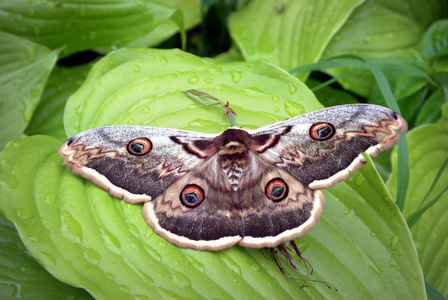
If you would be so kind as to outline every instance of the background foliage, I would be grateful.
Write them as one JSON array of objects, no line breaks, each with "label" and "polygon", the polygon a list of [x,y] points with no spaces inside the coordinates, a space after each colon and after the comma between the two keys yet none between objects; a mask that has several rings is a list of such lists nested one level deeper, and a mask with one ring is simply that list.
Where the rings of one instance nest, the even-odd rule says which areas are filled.
[{"label": "background foliage", "polygon": [[[425,292],[434,300],[448,297],[447,192],[448,170],[438,170],[448,155],[448,4],[443,0],[261,1],[123,1],[48,1],[6,0],[0,2],[0,207],[2,213],[0,225],[0,296],[5,297],[61,299],[61,295],[72,298],[270,298],[425,298]],[[177,248],[151,232],[141,217],[141,206],[127,204],[63,168],[57,150],[64,140],[81,130],[111,124],[137,124],[187,129],[208,132],[220,132],[229,125],[219,108],[202,108],[180,93],[193,87],[230,102],[244,128],[255,128],[326,106],[362,102],[386,105],[383,91],[388,88],[412,129],[407,135],[410,155],[409,191],[399,191],[397,184],[397,156],[391,150],[367,165],[348,180],[326,191],[326,209],[318,225],[303,238],[296,240],[302,253],[315,269],[310,279],[327,281],[337,287],[338,293],[320,283],[294,281],[284,276],[274,263],[257,250],[237,246],[218,252],[205,252]],[[400,192],[406,195],[401,211],[393,201]],[[384,83],[371,73],[375,68],[388,80]],[[301,276],[288,268],[295,278]]]}]

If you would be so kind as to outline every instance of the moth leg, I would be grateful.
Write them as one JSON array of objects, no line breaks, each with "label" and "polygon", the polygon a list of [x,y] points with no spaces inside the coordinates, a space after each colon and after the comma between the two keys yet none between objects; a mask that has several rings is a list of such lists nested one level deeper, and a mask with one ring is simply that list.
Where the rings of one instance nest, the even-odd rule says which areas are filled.
[{"label": "moth leg", "polygon": [[[309,262],[304,258],[302,257],[301,253],[293,240],[289,242],[292,249],[288,248],[285,243],[283,243],[274,248],[269,248],[270,251],[281,272],[287,277],[294,280],[303,280],[302,288],[305,287],[309,287],[305,284],[308,282],[313,282],[320,283],[324,285],[330,289],[332,288],[337,291],[336,287],[332,284],[328,282],[310,279],[309,277],[313,272],[313,268]],[[286,272],[278,256],[278,251],[282,254],[293,268],[295,270],[299,273],[302,278],[296,278],[286,273]],[[290,253],[294,254],[299,257],[302,262],[305,266],[307,275],[302,274],[294,262],[293,258]]]},{"label": "moth leg", "polygon": [[[235,117],[236,113],[230,108],[229,103],[229,102],[225,103],[221,100],[207,93],[198,90],[192,89],[191,89],[184,92],[182,93],[184,94],[191,99],[206,107],[217,105],[221,105],[223,112],[223,113],[228,119],[231,125],[231,127],[238,127],[238,125]],[[206,104],[200,100],[197,96],[207,98],[208,98],[217,102],[214,103]]]}]

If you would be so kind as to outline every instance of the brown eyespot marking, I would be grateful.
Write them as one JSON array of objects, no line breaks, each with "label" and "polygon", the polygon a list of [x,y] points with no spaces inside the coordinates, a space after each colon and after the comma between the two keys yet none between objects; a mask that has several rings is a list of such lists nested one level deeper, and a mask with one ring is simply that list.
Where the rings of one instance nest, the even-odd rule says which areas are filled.
[{"label": "brown eyespot marking", "polygon": [[321,122],[315,124],[311,126],[310,130],[310,134],[311,138],[315,140],[322,141],[326,140],[332,137],[335,133],[335,129],[333,125],[329,123]]},{"label": "brown eyespot marking", "polygon": [[180,200],[182,204],[186,206],[191,208],[196,207],[202,203],[204,199],[204,192],[202,188],[196,185],[192,184],[193,185],[186,185],[182,191],[180,195]]},{"label": "brown eyespot marking", "polygon": [[133,140],[129,143],[127,147],[127,151],[131,154],[136,155],[143,155],[149,153],[152,148],[152,144],[150,140],[146,138],[138,138]]},{"label": "brown eyespot marking", "polygon": [[284,180],[280,178],[274,178],[267,183],[265,190],[265,195],[271,200],[275,202],[277,202],[282,200],[286,198],[288,194],[288,187]]}]

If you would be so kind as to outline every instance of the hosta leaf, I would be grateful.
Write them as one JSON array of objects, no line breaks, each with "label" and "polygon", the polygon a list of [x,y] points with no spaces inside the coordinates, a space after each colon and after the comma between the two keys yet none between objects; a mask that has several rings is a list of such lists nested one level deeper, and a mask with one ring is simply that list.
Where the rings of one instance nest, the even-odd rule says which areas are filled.
[{"label": "hosta leaf", "polygon": [[[229,31],[234,41],[238,46],[246,60],[264,60],[288,70],[301,65],[318,61],[330,40],[345,22],[355,8],[363,2],[363,0],[333,1],[320,0],[312,1],[283,0],[267,1],[258,0],[251,2],[245,7],[232,15],[229,21]],[[302,80],[306,78],[307,73],[301,73],[298,77]]]},{"label": "hosta leaf", "polygon": [[3,149],[7,142],[12,139],[20,136],[30,120],[41,95],[48,77],[57,59],[57,51],[51,51],[47,48],[42,46],[6,33],[0,32],[0,109],[0,126],[1,130],[0,141],[0,150]]},{"label": "hosta leaf", "polygon": [[179,28],[183,31],[183,16],[181,11],[157,1],[146,0],[128,1],[124,0],[95,2],[82,0],[54,1],[7,0],[0,3],[0,29],[6,32],[20,36],[51,48],[66,46],[62,52],[63,56],[87,49],[110,46],[119,47],[135,40],[150,32],[159,25],[170,19],[177,24]]},{"label": "hosta leaf", "polygon": [[[62,158],[56,152],[62,142],[49,137],[34,136],[11,142],[0,155],[2,166],[0,173],[0,206],[6,216],[14,221],[28,250],[56,277],[72,285],[84,287],[96,298],[231,298],[286,299],[309,298],[421,298],[425,296],[422,275],[413,243],[404,220],[370,161],[368,165],[350,179],[326,191],[326,209],[318,225],[297,242],[304,256],[315,269],[310,279],[327,281],[338,287],[338,293],[321,284],[310,282],[303,289],[301,283],[284,276],[273,261],[266,258],[261,251],[237,246],[216,252],[177,248],[152,232],[141,216],[142,206],[127,204],[61,166]],[[123,49],[112,53],[96,63],[83,85],[68,101],[64,120],[68,134],[95,126],[132,123],[198,130],[217,131],[227,128],[228,122],[219,107],[202,107],[180,93],[192,87],[228,101],[237,114],[237,119],[244,128],[261,126],[291,116],[291,109],[302,112],[321,107],[309,90],[293,76],[269,64],[244,62],[224,64],[208,59],[202,59],[178,50]]]},{"label": "hosta leaf", "polygon": [[[152,47],[157,45],[175,33],[179,31],[179,26],[171,19],[167,19],[153,30],[144,36],[128,44],[133,47]],[[188,1],[182,0],[165,0],[162,2],[166,5],[177,8],[183,12],[183,19],[185,31],[198,25],[201,21],[201,0],[192,0]]]},{"label": "hosta leaf", "polygon": [[430,59],[434,58],[440,54],[447,55],[448,49],[448,19],[444,19],[434,23],[428,30],[425,34],[423,38],[422,45],[422,51],[425,56]]},{"label": "hosta leaf", "polygon": [[[220,107],[206,108],[200,106],[181,93],[187,90],[196,89],[210,93],[214,96],[229,102],[238,115],[238,119],[247,129],[254,128],[302,113],[322,108],[311,92],[305,85],[282,70],[264,63],[252,63],[242,62],[222,64],[210,59],[205,59],[177,50],[157,50],[128,48],[111,53],[94,66],[88,80],[83,85],[68,101],[64,119],[67,136],[71,136],[85,129],[112,124],[136,124],[194,129],[198,131],[219,132],[229,127],[229,121],[222,115]],[[256,116],[253,111],[260,111],[260,102],[263,102],[263,110]],[[171,118],[177,121],[173,125]],[[170,105],[165,104],[168,100]]]},{"label": "hosta leaf", "polygon": [[[403,211],[404,216],[407,217],[417,209],[432,183],[442,163],[448,156],[448,106],[445,102],[443,109],[443,117],[435,124],[427,124],[419,127],[408,133],[408,138],[411,166],[409,188],[407,194],[406,204]],[[448,237],[447,231],[448,193],[445,193],[440,200],[423,215],[412,228],[412,232],[419,255],[426,281],[446,297],[448,297],[448,246],[446,242]],[[448,171],[446,168],[428,200],[433,198],[448,185]],[[396,190],[396,172],[393,172],[388,186],[393,194]],[[396,157],[393,156],[394,171],[396,166]]]},{"label": "hosta leaf", "polygon": [[80,87],[92,65],[93,64],[86,64],[74,67],[60,67],[56,66],[51,75],[46,86],[41,99],[25,132],[29,135],[38,134],[45,134],[64,140],[67,138],[65,132],[63,124],[63,115],[66,102],[70,95]]},{"label": "hosta leaf", "polygon": [[23,244],[13,224],[5,219],[2,213],[0,213],[0,266],[1,270],[0,285],[0,296],[2,299],[19,298],[33,298],[60,299],[63,294],[67,299],[71,298],[82,299],[93,299],[85,290],[72,287],[65,284],[57,280],[50,274],[32,257]]},{"label": "hosta leaf", "polygon": [[237,246],[219,252],[197,251],[189,249],[181,249],[166,242],[149,229],[141,216],[141,205],[130,205],[110,196],[103,190],[71,173],[59,164],[62,160],[56,152],[61,142],[50,137],[35,136],[12,142],[1,155],[3,165],[0,181],[2,189],[1,206],[7,216],[13,220],[30,252],[42,265],[59,279],[72,285],[84,287],[96,298],[162,297],[207,298],[252,298],[305,298],[310,296],[321,298],[420,298],[424,297],[423,282],[414,247],[403,219],[371,165],[355,175],[350,183],[341,183],[325,193],[327,199],[325,212],[317,227],[298,242],[305,258],[311,263],[315,271],[311,278],[329,281],[338,288],[338,293],[320,284],[309,283],[310,287],[301,289],[301,283],[287,278],[280,272],[274,262],[265,258],[259,250],[242,248]]},{"label": "hosta leaf", "polygon": [[[434,21],[447,15],[448,6],[445,0],[432,0],[423,2],[419,0],[398,0],[394,1],[382,0],[377,1],[369,0],[356,9],[345,24],[329,43],[324,54],[323,58],[345,54],[354,54],[368,60],[375,60],[393,55],[402,56],[411,55],[409,50],[418,48],[426,28]],[[373,82],[372,76],[366,71],[340,80],[344,87],[366,97]],[[336,77],[348,71],[347,69],[339,69],[329,70],[330,74]]]}]

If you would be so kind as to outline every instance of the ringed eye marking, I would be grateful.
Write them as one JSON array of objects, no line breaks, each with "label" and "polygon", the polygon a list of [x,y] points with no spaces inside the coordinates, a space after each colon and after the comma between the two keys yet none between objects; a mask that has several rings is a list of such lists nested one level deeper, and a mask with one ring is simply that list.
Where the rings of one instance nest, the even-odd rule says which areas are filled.
[{"label": "ringed eye marking", "polygon": [[179,196],[181,203],[186,206],[191,208],[196,207],[202,203],[205,197],[204,196],[204,192],[202,188],[196,185],[192,184],[190,185],[186,185],[182,191]]},{"label": "ringed eye marking", "polygon": [[278,202],[286,198],[288,194],[288,187],[284,180],[280,178],[274,178],[267,183],[265,190],[265,195],[271,200],[275,202]]},{"label": "ringed eye marking", "polygon": [[334,126],[329,123],[321,122],[315,124],[311,126],[309,135],[310,134],[311,138],[315,140],[322,141],[326,140],[332,137],[335,133],[336,132]]},{"label": "ringed eye marking", "polygon": [[149,153],[152,148],[152,144],[150,140],[146,138],[138,138],[133,140],[129,143],[127,147],[127,151],[131,154],[136,155],[143,155]]}]

